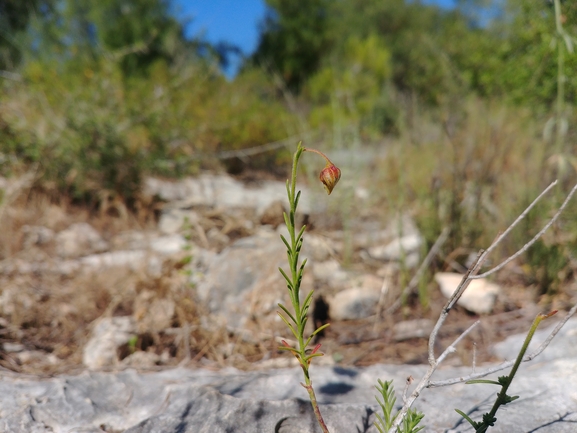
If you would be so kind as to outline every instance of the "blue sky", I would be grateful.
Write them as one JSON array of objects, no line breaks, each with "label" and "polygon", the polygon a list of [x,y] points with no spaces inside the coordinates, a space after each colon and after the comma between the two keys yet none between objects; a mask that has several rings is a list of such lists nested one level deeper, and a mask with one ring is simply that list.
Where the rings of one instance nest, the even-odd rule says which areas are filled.
[{"label": "blue sky", "polygon": [[[258,25],[265,13],[265,0],[173,0],[177,15],[184,19],[189,18],[191,21],[186,30],[188,36],[194,36],[203,35],[206,40],[211,43],[228,42],[240,47],[245,54],[251,54],[255,49],[258,42]],[[425,0],[424,3],[435,3],[445,7],[450,7],[455,4],[455,0]]]}]

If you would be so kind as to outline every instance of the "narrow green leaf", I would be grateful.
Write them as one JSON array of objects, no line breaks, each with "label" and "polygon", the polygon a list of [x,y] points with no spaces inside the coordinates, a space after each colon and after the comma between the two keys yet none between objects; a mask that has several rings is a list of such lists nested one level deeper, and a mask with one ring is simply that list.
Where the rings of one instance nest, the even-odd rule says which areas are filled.
[{"label": "narrow green leaf", "polygon": [[281,308],[289,317],[294,323],[297,323],[295,319],[291,313],[288,310],[285,306],[279,303],[280,304],[277,304],[279,308]]},{"label": "narrow green leaf", "polygon": [[464,382],[467,384],[475,384],[480,383],[489,384],[493,384],[499,386],[501,386],[502,385],[498,382],[493,380],[479,379],[474,379],[476,380],[471,380]]},{"label": "narrow green leaf", "polygon": [[305,356],[303,359],[306,363],[307,362],[313,358],[317,357],[324,356],[324,353],[320,353],[318,352],[313,354]]},{"label": "narrow green leaf", "polygon": [[282,346],[278,346],[278,350],[282,350],[291,352],[293,355],[298,356],[299,354],[298,350],[294,348],[290,347]]},{"label": "narrow green leaf", "polygon": [[289,328],[297,340],[299,339],[298,334],[291,324],[288,321],[280,312],[277,312],[277,313]]},{"label": "narrow green leaf", "polygon": [[305,306],[311,303],[311,300],[314,292],[312,289],[308,294],[304,301],[303,300],[303,305]]},{"label": "narrow green leaf", "polygon": [[280,268],[278,268],[280,272],[287,282],[288,287],[289,285],[289,290],[292,290],[292,284],[293,284],[291,280],[287,275],[282,268],[278,267]]},{"label": "narrow green leaf", "polygon": [[303,225],[300,230],[296,238],[296,240],[297,242],[301,240],[302,240],[302,238],[306,229],[306,225]]},{"label": "narrow green leaf", "polygon": [[296,195],[296,197],[294,201],[294,209],[296,210],[298,206],[298,203],[300,199],[301,193],[301,191],[299,190]]},{"label": "narrow green leaf", "polygon": [[[292,226],[291,228],[290,220],[286,212],[283,212],[283,217],[288,230],[291,232]],[[290,250],[290,247],[289,248]]]},{"label": "narrow green leaf", "polygon": [[305,347],[307,347],[310,343],[316,334],[317,334],[321,331],[331,325],[328,323],[326,324],[325,324],[316,329],[308,338],[305,344]]},{"label": "narrow green leaf", "polygon": [[289,250],[290,252],[291,248],[289,244],[285,237],[281,234],[280,237],[287,248],[288,252]]},{"label": "narrow green leaf", "polygon": [[472,420],[469,416],[460,410],[459,409],[455,409],[455,411],[471,424],[471,426],[475,429],[476,429],[477,423]]},{"label": "narrow green leaf", "polygon": [[315,330],[311,335],[312,336],[314,336],[323,330],[330,326],[330,323],[326,323]]}]

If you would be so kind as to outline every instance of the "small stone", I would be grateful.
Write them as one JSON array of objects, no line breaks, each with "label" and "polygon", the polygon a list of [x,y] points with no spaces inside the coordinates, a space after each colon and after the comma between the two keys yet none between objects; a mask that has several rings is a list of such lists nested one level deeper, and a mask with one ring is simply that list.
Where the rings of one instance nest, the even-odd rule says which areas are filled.
[{"label": "small stone", "polygon": [[122,360],[121,365],[126,366],[137,368],[151,368],[156,366],[160,363],[161,359],[160,355],[152,352],[136,351]]},{"label": "small stone", "polygon": [[184,210],[176,208],[168,208],[163,210],[159,220],[158,228],[162,234],[169,235],[176,234],[182,229],[186,228],[187,225],[198,223],[199,216],[196,212],[189,210]]},{"label": "small stone", "polygon": [[59,256],[65,258],[70,258],[83,256],[96,253],[102,252],[108,249],[108,244],[92,226],[87,223],[76,223],[55,235],[56,245],[56,251]]},{"label": "small stone", "polygon": [[344,290],[327,299],[329,306],[329,314],[332,320],[353,320],[365,318],[375,314],[380,295],[380,291],[368,288],[357,287]]},{"label": "small stone", "polygon": [[10,353],[21,352],[25,350],[25,346],[24,345],[20,343],[10,342],[4,342],[2,346],[4,351],[8,353]]},{"label": "small stone", "polygon": [[[484,279],[475,279],[470,281],[469,285],[457,303],[457,304],[474,313],[479,314],[485,314],[490,313],[493,309],[497,296],[501,290],[499,286]],[[442,272],[435,274],[435,281],[439,284],[441,292],[446,298],[450,298],[461,281],[464,275],[454,273]]]},{"label": "small stone", "polygon": [[424,338],[428,337],[433,328],[434,325],[432,321],[428,319],[418,319],[414,320],[402,321],[395,324],[393,329],[394,339],[397,341],[403,341],[408,339],[417,338]]},{"label": "small stone", "polygon": [[343,270],[337,260],[332,259],[321,262],[313,262],[312,273],[315,279],[325,282],[330,286],[334,288],[344,288],[344,286],[349,277],[347,272]]},{"label": "small stone", "polygon": [[136,329],[134,319],[128,315],[122,317],[105,317],[100,319],[92,331],[92,336],[84,348],[83,357],[83,364],[90,369],[94,370],[118,364],[117,349],[122,345],[127,343],[135,334]]},{"label": "small stone", "polygon": [[175,313],[176,305],[173,300],[163,298],[161,299],[157,298],[154,292],[149,290],[145,290],[138,295],[134,303],[134,316],[138,323],[138,329],[141,333],[146,332],[159,332],[171,327],[173,317]]},{"label": "small stone", "polygon": [[[408,259],[413,253],[418,253],[423,243],[422,237],[418,234],[411,234],[411,235],[400,237],[385,245],[372,247],[367,250],[371,258],[378,260],[391,261],[400,261]],[[410,262],[415,262],[414,258]]]},{"label": "small stone", "polygon": [[46,227],[40,226],[32,226],[26,225],[22,227],[22,232],[25,234],[23,244],[24,248],[27,249],[35,245],[39,246],[44,245],[48,243],[53,240],[55,235],[53,230]]}]

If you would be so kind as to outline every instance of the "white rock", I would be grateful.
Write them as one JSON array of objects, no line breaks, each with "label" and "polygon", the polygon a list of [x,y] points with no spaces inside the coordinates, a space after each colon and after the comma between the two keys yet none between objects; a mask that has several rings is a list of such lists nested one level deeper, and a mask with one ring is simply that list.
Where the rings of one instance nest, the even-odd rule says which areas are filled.
[{"label": "white rock", "polygon": [[159,253],[163,255],[169,255],[176,254],[182,252],[187,244],[186,240],[183,236],[176,234],[153,238],[150,242],[150,248],[155,252]]},{"label": "white rock", "polygon": [[393,328],[394,339],[397,341],[401,341],[413,338],[423,338],[428,337],[433,328],[434,324],[432,320],[426,319],[418,319],[414,320],[401,321],[395,324]]},{"label": "white rock", "polygon": [[22,227],[22,232],[25,234],[23,243],[25,248],[29,248],[34,245],[43,245],[49,242],[54,239],[54,231],[46,227],[40,226],[32,226],[26,225]]},{"label": "white rock", "polygon": [[144,251],[115,251],[107,253],[97,254],[84,257],[80,259],[80,264],[85,267],[93,269],[116,267],[127,267],[132,270],[136,270],[141,268],[144,262],[145,256],[146,256]]},{"label": "white rock", "polygon": [[423,242],[422,237],[418,234],[412,234],[398,238],[387,244],[382,246],[376,246],[368,249],[368,252],[371,258],[378,260],[393,261],[400,261],[404,258],[405,260],[415,253],[418,254]]},{"label": "white rock", "polygon": [[[286,282],[278,270],[278,267],[287,268],[286,248],[279,239],[275,232],[263,230],[256,235],[240,239],[230,245],[211,261],[204,278],[197,285],[197,293],[201,301],[205,302],[214,317],[221,316],[226,319],[226,324],[233,328],[243,327],[251,322],[251,317],[257,317],[261,327],[278,323],[282,325],[277,313],[279,302],[290,305]],[[312,287],[312,277],[305,271],[300,293],[305,296]]]},{"label": "white rock", "polygon": [[369,288],[361,287],[356,287],[341,291],[335,295],[327,298],[329,306],[329,314],[332,320],[352,320],[365,318],[375,314],[380,295],[380,291]]},{"label": "white rock", "polygon": [[331,244],[331,241],[325,237],[317,235],[311,234],[307,234],[304,241],[303,248],[303,254],[316,262],[325,261],[329,259],[335,255],[335,251]]},{"label": "white rock", "polygon": [[92,332],[92,336],[84,348],[83,355],[83,364],[90,369],[94,370],[109,366],[116,365],[118,361],[117,354],[117,348],[126,343],[134,336],[136,331],[135,322],[133,318],[129,316],[121,317],[106,317],[99,319]]},{"label": "white rock", "polygon": [[92,254],[104,251],[108,249],[108,244],[104,241],[100,235],[92,226],[87,223],[76,223],[55,235],[56,245],[56,252],[60,257],[69,258]]},{"label": "white rock", "polygon": [[312,273],[315,279],[325,282],[330,286],[334,288],[343,287],[349,278],[349,274],[344,270],[341,267],[337,260],[333,259],[321,262],[313,262],[312,267]]},{"label": "white rock", "polygon": [[[483,314],[490,313],[493,309],[496,298],[500,291],[500,286],[490,282],[485,279],[476,279],[471,281],[468,287],[459,300],[458,304],[470,311],[477,314]],[[446,298],[450,298],[461,281],[464,276],[460,274],[445,272],[435,274],[435,281],[439,284],[441,292]]]},{"label": "white rock", "polygon": [[122,360],[121,365],[124,366],[128,366],[136,368],[151,368],[157,366],[161,361],[161,356],[157,354],[152,352],[136,351]]},{"label": "white rock", "polygon": [[371,223],[364,223],[355,234],[353,241],[355,248],[360,248],[365,249],[381,245],[385,245],[400,237],[415,235],[420,236],[420,232],[416,224],[409,215],[401,215],[392,219],[384,229],[381,229],[379,224],[375,222]]},{"label": "white rock", "polygon": [[[146,178],[144,182],[144,194],[152,197],[156,196],[166,201],[179,202],[174,204],[179,207],[204,206],[228,208],[235,207],[250,208],[261,214],[275,201],[280,200],[282,204],[286,202],[286,183],[276,181],[266,181],[254,186],[247,186],[229,176],[205,174],[195,178],[189,178],[176,182],[172,182],[154,178]],[[306,214],[310,213],[312,208],[309,195],[304,193],[299,203],[299,210]],[[319,203],[315,203],[315,207],[319,207]]]},{"label": "white rock", "polygon": [[170,235],[178,233],[181,229],[186,228],[186,224],[193,224],[198,223],[199,215],[195,212],[191,210],[186,210],[174,208],[168,208],[163,210],[159,219],[158,228],[162,234]]},{"label": "white rock", "polygon": [[160,298],[156,297],[155,291],[145,290],[140,293],[135,300],[134,305],[134,315],[138,322],[138,329],[141,333],[146,332],[160,332],[170,327],[175,312],[176,304],[172,299]]}]

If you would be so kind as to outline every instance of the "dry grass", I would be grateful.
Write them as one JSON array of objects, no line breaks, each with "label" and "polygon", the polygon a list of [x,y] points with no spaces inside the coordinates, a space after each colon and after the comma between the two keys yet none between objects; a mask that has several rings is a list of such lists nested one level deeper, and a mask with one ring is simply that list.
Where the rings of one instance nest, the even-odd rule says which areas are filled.
[{"label": "dry grass", "polygon": [[[410,295],[403,307],[374,326],[374,320],[333,323],[322,340],[324,351],[347,365],[364,365],[378,362],[413,363],[426,361],[426,341],[420,338],[396,343],[391,329],[402,320],[436,318],[444,301],[432,280],[432,272],[463,264],[469,254],[490,243],[551,177],[538,124],[522,112],[470,99],[460,113],[445,116],[443,122],[423,118],[413,119],[410,132],[382,143],[387,149],[358,170],[343,171],[342,187],[332,195],[328,215],[308,221],[311,230],[342,229],[342,245],[338,259],[352,269],[377,274],[380,266],[363,261],[352,240],[355,228],[373,221],[382,228],[397,211],[411,213],[430,246],[444,227],[452,227],[452,237],[426,277],[419,294]],[[155,203],[137,203],[131,212],[115,195],[103,194],[97,207],[76,207],[66,198],[38,194],[25,183],[12,189],[0,213],[0,331],[0,344],[15,343],[23,345],[25,352],[0,350],[0,365],[13,371],[50,374],[81,369],[82,351],[97,318],[133,315],[139,326],[137,340],[119,350],[120,359],[136,351],[153,352],[161,357],[158,367],[181,365],[252,368],[260,361],[281,358],[274,336],[235,333],[213,320],[197,299],[185,273],[186,253],[165,262],[160,273],[152,275],[143,270],[125,270],[63,274],[44,271],[22,273],[11,270],[15,263],[56,264],[55,242],[31,243],[26,227],[42,226],[57,232],[76,222],[90,222],[115,249],[121,233],[155,230],[158,207]],[[493,316],[483,319],[483,323],[465,342],[459,361],[469,364],[475,343],[477,362],[491,359],[490,345],[512,333],[527,331],[536,309],[565,308],[571,304],[574,285],[574,261],[569,254],[577,228],[565,220],[539,253],[547,256],[550,245],[565,245],[561,252],[569,257],[568,264],[557,276],[563,282],[555,296],[541,297],[538,278],[522,259],[496,277],[504,287]],[[232,213],[211,209],[197,209],[200,218],[186,233],[193,243],[218,252],[229,242],[254,233],[246,221],[258,226],[254,213]],[[545,205],[536,217],[514,235],[500,253],[504,256],[526,241],[551,209]],[[458,307],[440,336],[441,344],[451,340],[476,319]],[[161,300],[173,303],[175,311],[163,327],[150,322],[150,307]],[[401,271],[392,282],[389,295],[395,300],[410,274]],[[362,185],[370,194],[368,202],[357,198],[355,188]]]},{"label": "dry grass", "polygon": [[[236,333],[215,322],[198,302],[183,270],[187,255],[164,262],[161,274],[151,275],[145,272],[124,269],[102,272],[77,272],[66,275],[50,272],[4,272],[0,277],[1,294],[0,343],[19,343],[26,349],[21,352],[0,351],[0,366],[21,373],[52,374],[82,370],[82,352],[96,320],[102,317],[133,315],[138,324],[138,336],[131,346],[125,345],[119,349],[119,358],[123,359],[135,351],[155,352],[162,360],[156,368],[180,365],[201,365],[214,368],[230,366],[246,369],[255,368],[260,360],[285,357],[277,351],[278,342],[273,336]],[[376,362],[415,363],[424,361],[426,343],[423,338],[396,343],[391,330],[398,321],[435,316],[444,301],[440,295],[431,295],[429,307],[423,307],[417,297],[410,297],[405,306],[393,315],[383,319],[375,330],[373,320],[333,323],[322,340],[324,350],[345,365],[368,365]],[[122,218],[65,204],[57,205],[40,195],[24,194],[3,217],[13,230],[10,237],[5,231],[3,241],[10,242],[10,257],[4,256],[3,265],[9,261],[54,262],[54,245],[50,243],[26,247],[22,228],[26,225],[44,225],[57,231],[74,222],[87,222],[101,229],[108,240],[122,232],[144,229],[136,218]],[[485,349],[510,333],[524,330],[532,317],[532,297],[530,292],[511,289],[502,296],[495,315],[467,340],[460,361],[469,363],[473,344],[478,344],[477,361],[490,360],[492,355]],[[441,337],[442,342],[451,340],[476,318],[458,308]],[[173,301],[175,306],[173,314],[165,324],[152,322],[148,312],[159,299]],[[204,214],[204,227],[218,226],[224,229],[230,216],[216,217],[213,211]],[[393,289],[391,296],[399,295]],[[125,368],[122,364],[114,368]]]}]

